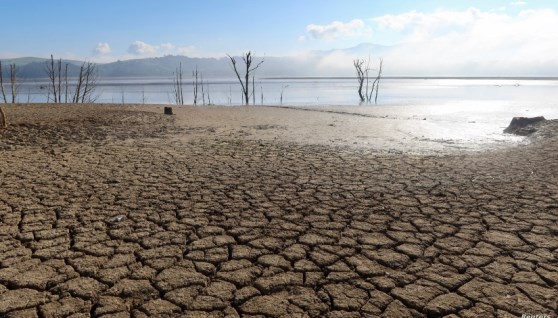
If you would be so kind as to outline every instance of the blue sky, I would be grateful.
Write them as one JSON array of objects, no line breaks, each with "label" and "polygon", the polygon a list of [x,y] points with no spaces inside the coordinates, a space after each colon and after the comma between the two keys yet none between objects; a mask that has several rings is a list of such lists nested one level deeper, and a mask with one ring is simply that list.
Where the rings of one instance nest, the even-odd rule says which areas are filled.
[{"label": "blue sky", "polygon": [[[303,55],[313,50],[329,50],[350,48],[362,43],[373,43],[395,47],[383,57],[408,68],[417,55],[426,59],[433,53],[450,65],[452,60],[466,59],[478,68],[498,60],[510,67],[510,62],[530,59],[531,64],[521,64],[526,70],[536,64],[541,67],[557,64],[553,42],[558,43],[558,1],[548,0],[501,1],[417,0],[380,1],[374,0],[287,0],[275,1],[253,0],[206,0],[202,1],[154,0],[69,1],[65,0],[0,0],[3,15],[0,21],[0,58],[28,56],[46,57],[53,53],[56,57],[94,60],[100,62],[174,54],[204,57],[220,57],[227,53],[236,54],[249,50],[266,56]],[[506,56],[505,50],[522,51],[514,56]],[[458,67],[467,67],[462,60]],[[332,56],[330,62],[335,63],[336,56]],[[432,62],[432,67],[444,67]]]}]

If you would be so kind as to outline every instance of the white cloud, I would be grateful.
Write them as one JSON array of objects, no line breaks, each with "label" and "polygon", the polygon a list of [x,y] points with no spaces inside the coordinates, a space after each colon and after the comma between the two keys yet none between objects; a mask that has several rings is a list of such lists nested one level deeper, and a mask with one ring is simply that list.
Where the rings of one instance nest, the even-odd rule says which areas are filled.
[{"label": "white cloud", "polygon": [[130,45],[128,49],[128,53],[136,55],[152,55],[156,53],[158,49],[158,47],[148,44],[142,41],[135,41]]},{"label": "white cloud", "polygon": [[97,54],[101,55],[111,53],[112,51],[108,43],[104,42],[99,42],[95,48],[94,51],[95,54]]},{"label": "white cloud", "polygon": [[425,13],[413,11],[397,15],[387,15],[371,19],[377,23],[380,30],[384,30],[403,31],[412,34],[413,39],[416,40],[421,37],[428,37],[437,34],[442,31],[453,31],[457,29],[462,29],[470,25],[479,19],[482,15],[486,15],[491,13],[482,13],[479,9],[471,8],[464,11],[458,11],[438,10],[432,13]]},{"label": "white cloud", "polygon": [[181,47],[176,50],[179,55],[188,55],[194,52],[195,51],[195,47],[193,46],[189,46],[187,47]]},{"label": "white cloud", "polygon": [[439,75],[453,74],[462,75],[523,75],[527,73],[550,72],[549,66],[554,64],[554,71],[558,73],[558,57],[553,54],[558,51],[558,13],[552,9],[526,10],[514,16],[504,12],[488,12],[471,8],[463,11],[439,10],[427,13],[413,11],[396,15],[389,15],[373,18],[380,32],[386,31],[399,33],[402,38],[401,44],[384,56],[387,68],[395,73],[416,74],[435,73]]},{"label": "white cloud", "polygon": [[167,43],[162,44],[160,45],[161,49],[166,50],[172,50],[176,47],[172,44],[167,42]]},{"label": "white cloud", "polygon": [[[340,38],[355,37],[359,37],[372,34],[371,28],[366,26],[365,22],[359,19],[355,19],[346,23],[335,21],[329,24],[324,25],[310,24],[305,28],[307,32],[311,38],[324,40],[335,40]],[[299,38],[299,40],[306,39],[307,37],[303,38]]]}]

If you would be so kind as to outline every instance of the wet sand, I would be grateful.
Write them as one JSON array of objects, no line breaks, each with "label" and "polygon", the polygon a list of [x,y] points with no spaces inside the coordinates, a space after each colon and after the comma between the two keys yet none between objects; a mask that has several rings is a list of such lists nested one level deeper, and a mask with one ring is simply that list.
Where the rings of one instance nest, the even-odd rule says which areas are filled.
[{"label": "wet sand", "polygon": [[558,293],[558,124],[547,122],[530,142],[496,143],[477,148],[464,142],[456,144],[421,139],[412,134],[402,139],[404,120],[326,111],[310,111],[276,108],[174,107],[175,116],[164,116],[160,106],[3,106],[11,126],[0,135],[0,317],[492,317],[519,317],[523,314],[556,316]]}]

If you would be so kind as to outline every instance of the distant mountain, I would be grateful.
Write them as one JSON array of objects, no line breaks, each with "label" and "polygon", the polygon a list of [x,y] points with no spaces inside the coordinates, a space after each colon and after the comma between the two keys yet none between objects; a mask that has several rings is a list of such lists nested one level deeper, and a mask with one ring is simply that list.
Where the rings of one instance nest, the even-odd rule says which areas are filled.
[{"label": "distant mountain", "polygon": [[[185,77],[190,77],[193,70],[196,68],[202,73],[205,78],[229,78],[235,76],[232,66],[228,57],[218,58],[194,58],[183,56],[164,56],[166,57],[151,58],[121,61],[99,65],[98,68],[100,76],[105,77],[125,77],[172,76],[181,64]],[[315,63],[312,59],[300,59],[292,57],[272,57],[256,56],[255,61],[258,62],[263,58],[264,62],[256,72],[256,76],[261,77],[313,76],[318,76]],[[239,65],[243,65],[238,56]]]},{"label": "distant mountain", "polygon": [[[9,65],[14,63],[17,67],[17,75],[21,78],[43,78],[47,77],[46,70],[45,72],[46,64],[50,62],[50,59],[31,57],[21,57],[23,58],[5,59],[1,59],[4,78],[6,79],[9,75]],[[75,60],[62,60],[63,66],[63,72],[65,72],[65,65],[68,64],[68,76],[73,77],[78,76],[80,68],[83,62]]]},{"label": "distant mountain", "polygon": [[[325,51],[313,51],[305,55],[285,57],[276,57],[256,56],[257,62],[261,57],[265,61],[256,73],[256,77],[292,77],[315,76],[354,76],[354,71],[352,63],[353,58],[367,58],[371,53],[373,57],[381,55],[388,51],[389,47],[365,43],[351,48]],[[122,77],[157,77],[166,76],[171,77],[181,63],[185,77],[190,77],[193,69],[197,67],[205,78],[229,78],[235,76],[228,57],[216,58],[195,58],[183,56],[169,56],[128,60],[96,65],[101,78]],[[5,75],[7,74],[8,64],[15,63],[18,67],[18,75],[23,78],[46,78],[45,63],[49,61],[48,59],[29,57],[6,59],[2,60]],[[73,60],[63,60],[63,64],[68,63],[68,76],[77,76],[82,62]]]},{"label": "distant mountain", "polygon": [[7,65],[12,64],[16,64],[16,66],[20,66],[25,65],[36,62],[43,62],[47,60],[43,58],[29,57],[20,57],[22,58],[4,59],[0,60],[5,68]]}]

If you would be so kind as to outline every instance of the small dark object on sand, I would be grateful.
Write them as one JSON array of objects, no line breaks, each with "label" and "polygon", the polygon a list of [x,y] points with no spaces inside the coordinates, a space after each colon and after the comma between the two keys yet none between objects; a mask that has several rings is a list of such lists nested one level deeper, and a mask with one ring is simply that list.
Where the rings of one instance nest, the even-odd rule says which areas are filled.
[{"label": "small dark object on sand", "polygon": [[533,124],[547,120],[542,116],[536,117],[514,117],[507,128],[502,132],[524,136],[530,135],[536,131],[536,128],[532,127]]},{"label": "small dark object on sand", "polygon": [[167,115],[173,115],[172,107],[164,107],[164,114]]}]

